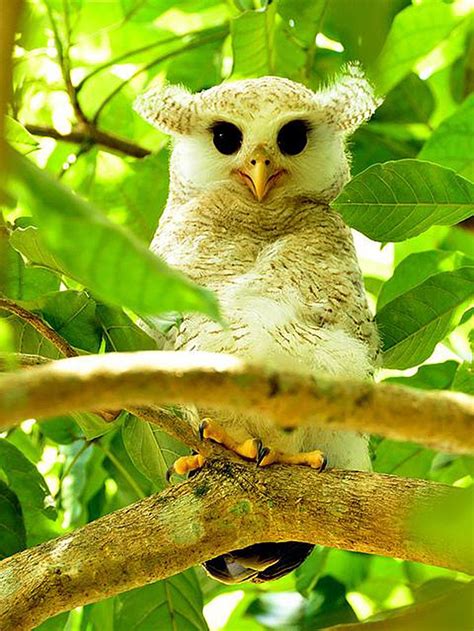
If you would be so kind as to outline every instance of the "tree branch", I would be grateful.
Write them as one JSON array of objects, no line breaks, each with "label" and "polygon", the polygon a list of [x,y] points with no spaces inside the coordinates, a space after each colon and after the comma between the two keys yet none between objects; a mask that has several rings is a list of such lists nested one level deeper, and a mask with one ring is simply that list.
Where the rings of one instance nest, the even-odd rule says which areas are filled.
[{"label": "tree branch", "polygon": [[30,311],[22,307],[12,300],[0,297],[0,310],[5,310],[16,315],[29,324],[55,347],[61,353],[66,357],[76,357],[78,354],[76,350],[45,321],[41,317]]},{"label": "tree branch", "polygon": [[[47,617],[172,575],[224,552],[258,542],[296,540],[384,555],[468,571],[472,569],[472,558],[459,539],[444,535],[444,522],[451,521],[451,515],[442,509],[447,498],[463,498],[466,491],[429,482],[382,475],[333,470],[320,474],[308,468],[281,466],[259,469],[251,465],[215,460],[190,480],[97,520],[74,532],[19,553],[0,562],[0,628],[4,631],[19,631],[34,627]],[[428,509],[440,526],[431,538],[419,537],[413,520],[418,511]]]},{"label": "tree branch", "polygon": [[194,404],[200,407],[256,413],[272,418],[278,425],[287,428],[309,423],[314,423],[334,429],[366,431],[401,440],[411,440],[445,451],[468,453],[474,450],[474,398],[461,393],[418,390],[390,384],[338,380],[327,376],[316,378],[294,374],[270,372],[260,367],[250,367],[236,357],[222,354],[152,351],[130,353],[112,353],[86,356],[56,361],[24,371],[4,375],[0,381],[0,428],[6,428],[31,417],[40,418],[63,413],[101,408],[109,409],[156,404]]},{"label": "tree branch", "polygon": [[118,153],[137,158],[141,158],[145,157],[151,153],[149,150],[136,144],[107,132],[101,131],[96,128],[91,124],[83,125],[79,128],[74,129],[69,133],[64,135],[52,127],[42,126],[31,124],[24,124],[25,127],[31,134],[42,137],[49,137],[60,141],[79,144],[89,143],[96,144],[113,153]]}]

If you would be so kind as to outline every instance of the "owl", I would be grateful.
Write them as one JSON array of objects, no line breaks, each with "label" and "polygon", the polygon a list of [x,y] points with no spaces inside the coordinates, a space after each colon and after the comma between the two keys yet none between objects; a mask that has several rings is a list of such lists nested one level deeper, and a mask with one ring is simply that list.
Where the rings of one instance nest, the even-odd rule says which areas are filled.
[{"label": "owl", "polygon": [[[307,374],[362,379],[372,376],[379,351],[379,337],[368,307],[350,230],[330,205],[350,177],[350,160],[346,146],[348,136],[372,114],[379,103],[358,65],[353,64],[332,85],[317,92],[291,80],[273,76],[224,83],[195,94],[175,85],[151,90],[136,100],[135,109],[149,122],[172,136],[169,197],[151,246],[154,252],[199,284],[215,292],[221,306],[225,327],[199,313],[186,314],[168,344],[176,350],[230,353],[255,364]],[[354,470],[369,470],[368,436],[352,432],[339,432],[313,425],[285,433],[266,418],[189,408],[184,412],[203,439],[213,439],[262,467],[277,462],[308,466],[321,470],[327,465]],[[267,581],[281,576],[298,566],[314,546],[301,542],[262,543],[223,554],[205,563],[208,574],[226,583]],[[203,465],[200,454],[179,459],[173,469],[181,475]]]}]

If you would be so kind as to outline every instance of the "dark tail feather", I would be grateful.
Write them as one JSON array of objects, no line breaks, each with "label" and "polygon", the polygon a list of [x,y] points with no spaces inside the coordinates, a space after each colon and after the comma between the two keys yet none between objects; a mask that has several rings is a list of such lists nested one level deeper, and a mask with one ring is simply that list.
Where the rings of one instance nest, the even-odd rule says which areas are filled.
[{"label": "dark tail feather", "polygon": [[205,562],[203,566],[211,577],[226,584],[235,584],[247,581],[257,583],[269,581],[282,577],[296,568],[302,563],[314,548],[313,544],[297,542],[281,542],[279,543],[265,543],[255,544],[242,549],[231,551]]}]

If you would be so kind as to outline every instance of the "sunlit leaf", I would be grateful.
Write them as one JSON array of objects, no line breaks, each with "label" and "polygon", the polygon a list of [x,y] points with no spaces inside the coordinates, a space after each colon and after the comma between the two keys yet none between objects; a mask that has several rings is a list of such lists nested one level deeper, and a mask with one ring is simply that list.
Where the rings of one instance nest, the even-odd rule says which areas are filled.
[{"label": "sunlit leaf", "polygon": [[421,366],[414,375],[408,376],[391,377],[383,381],[422,389],[437,389],[441,390],[448,389],[452,386],[459,364],[453,360],[448,360],[446,362]]},{"label": "sunlit leaf", "polygon": [[273,3],[266,8],[247,12],[233,19],[231,23],[231,31],[233,55],[234,62],[233,66],[232,79],[264,76],[273,73],[273,61],[272,56],[274,23],[275,19],[275,7]]},{"label": "sunlit leaf", "polygon": [[10,181],[10,187],[34,213],[48,247],[61,262],[68,274],[77,279],[107,301],[120,306],[124,305],[139,313],[156,313],[171,310],[201,310],[215,317],[217,313],[216,301],[210,292],[196,286],[179,273],[170,268],[130,234],[110,221],[98,211],[65,188],[26,159],[15,154],[14,161],[14,174]]},{"label": "sunlit leaf", "polygon": [[441,2],[424,2],[406,8],[395,17],[393,24],[383,48],[372,70],[373,75],[380,93],[386,93],[412,70],[417,61],[424,57],[442,41],[449,36],[459,22],[461,18],[457,16],[452,4]]},{"label": "sunlit leaf", "polygon": [[442,272],[455,270],[465,266],[474,266],[474,260],[459,253],[439,250],[428,250],[428,251],[411,254],[401,261],[394,271],[393,275],[383,284],[378,297],[377,306],[378,311],[388,303],[404,293],[422,283],[429,277]]},{"label": "sunlit leaf", "polygon": [[14,300],[32,300],[46,293],[59,290],[60,279],[57,275],[45,269],[25,265],[22,256],[14,249],[6,243],[6,250],[3,262],[5,266],[0,277],[0,289],[5,296]]},{"label": "sunlit leaf", "polygon": [[34,136],[33,136],[26,130],[24,126],[14,119],[8,116],[5,118],[5,138],[14,148],[23,153],[27,153],[38,148],[38,143]]},{"label": "sunlit leaf", "polygon": [[278,4],[278,12],[286,22],[291,31],[293,36],[299,39],[306,45],[311,45],[314,41],[317,34],[321,30],[322,22],[328,4],[327,0],[314,0],[312,3],[305,0],[281,0]]},{"label": "sunlit leaf", "polygon": [[435,130],[422,149],[419,155],[420,159],[431,161],[452,169],[469,179],[474,180],[474,147],[473,143],[474,133],[474,95],[470,95],[452,116],[447,119]]},{"label": "sunlit leaf", "polygon": [[431,355],[437,343],[442,340],[454,325],[457,309],[471,299],[474,294],[474,267],[461,267],[456,270],[439,273],[429,277],[421,283],[390,301],[377,312],[376,319],[383,341],[383,361],[385,367],[403,369],[420,364]]},{"label": "sunlit leaf", "polygon": [[11,246],[26,257],[33,264],[50,269],[54,271],[62,272],[61,264],[57,260],[49,251],[44,243],[39,230],[33,226],[28,226],[23,228],[21,227],[15,229],[11,234],[9,240]]},{"label": "sunlit leaf", "polygon": [[375,241],[400,241],[417,235],[433,225],[453,225],[471,216],[474,210],[474,185],[450,170],[431,163],[415,160],[402,160],[372,166],[352,179],[332,204],[338,210],[349,225]]}]

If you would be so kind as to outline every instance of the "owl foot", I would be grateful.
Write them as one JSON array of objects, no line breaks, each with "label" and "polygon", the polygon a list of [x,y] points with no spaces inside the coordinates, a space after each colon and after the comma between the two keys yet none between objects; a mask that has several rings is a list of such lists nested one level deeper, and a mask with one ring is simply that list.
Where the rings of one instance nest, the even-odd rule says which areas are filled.
[{"label": "owl foot", "polygon": [[173,464],[166,472],[166,481],[169,483],[172,474],[177,474],[183,476],[190,472],[195,471],[201,468],[205,462],[205,458],[200,454],[194,454],[196,455],[185,456],[178,458]]},{"label": "owl foot", "polygon": [[229,450],[248,460],[257,460],[259,454],[262,448],[262,441],[259,439],[248,439],[241,443],[235,440],[216,422],[208,418],[203,419],[199,427],[199,435],[201,440],[205,439],[209,439],[221,444]]},{"label": "owl foot", "polygon": [[264,446],[259,452],[257,459],[257,466],[267,466],[274,463],[285,464],[293,464],[309,466],[316,469],[320,472],[326,468],[327,460],[324,454],[318,450],[293,454],[286,454]]}]

